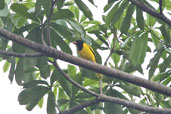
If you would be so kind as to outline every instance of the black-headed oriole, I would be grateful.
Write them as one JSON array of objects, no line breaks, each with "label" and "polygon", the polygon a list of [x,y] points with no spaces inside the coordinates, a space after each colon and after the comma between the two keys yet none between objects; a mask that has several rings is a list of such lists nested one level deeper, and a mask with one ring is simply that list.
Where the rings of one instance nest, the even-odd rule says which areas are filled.
[{"label": "black-headed oriole", "polygon": [[[81,58],[91,61],[96,63],[96,59],[95,54],[92,47],[87,44],[81,40],[76,40],[78,41],[73,42],[77,47],[78,54],[79,54]],[[97,73],[96,73],[99,79],[102,79],[103,78],[101,74]]]}]

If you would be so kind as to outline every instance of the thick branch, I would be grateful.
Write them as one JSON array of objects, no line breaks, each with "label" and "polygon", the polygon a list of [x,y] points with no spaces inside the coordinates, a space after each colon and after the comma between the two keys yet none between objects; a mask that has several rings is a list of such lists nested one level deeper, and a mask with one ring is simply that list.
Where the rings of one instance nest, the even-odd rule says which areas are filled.
[{"label": "thick branch", "polygon": [[92,70],[99,73],[107,75],[109,77],[115,78],[126,81],[130,83],[135,84],[142,87],[149,89],[156,92],[162,93],[166,95],[171,96],[171,87],[168,87],[163,85],[159,83],[148,80],[146,80],[142,78],[132,75],[122,71],[113,69],[108,67],[97,64],[81,58],[75,57],[71,55],[57,50],[51,47],[47,47],[29,40],[20,36],[19,36],[1,28],[0,29],[0,35],[1,35],[6,38],[20,44],[25,46],[42,53],[48,56],[65,61],[82,67]]},{"label": "thick branch", "polygon": [[39,57],[44,55],[41,53],[20,53],[12,52],[8,52],[0,50],[0,55],[7,56],[17,57],[22,58],[26,58]]},{"label": "thick branch", "polygon": [[167,18],[167,17],[162,14],[157,12],[151,8],[144,4],[144,3],[137,0],[127,0],[129,1],[140,8],[144,11],[157,18],[165,22],[169,25],[171,26],[171,20]]},{"label": "thick branch", "polygon": [[110,102],[115,103],[126,106],[127,107],[133,108],[137,110],[144,111],[149,113],[160,114],[170,114],[171,113],[171,109],[162,108],[164,109],[160,108],[156,108],[148,106],[147,106],[140,104],[139,104],[129,101],[114,97],[112,97],[104,95],[99,95],[100,100],[104,102]]}]

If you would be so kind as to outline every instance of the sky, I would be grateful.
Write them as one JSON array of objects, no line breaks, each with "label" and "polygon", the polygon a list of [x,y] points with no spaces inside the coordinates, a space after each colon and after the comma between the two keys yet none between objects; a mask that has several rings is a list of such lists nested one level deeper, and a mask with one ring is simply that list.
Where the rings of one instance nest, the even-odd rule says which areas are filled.
[{"label": "sky", "polygon": [[[0,62],[0,92],[0,114],[33,114],[47,114],[46,109],[46,99],[45,97],[43,108],[40,109],[37,105],[31,112],[26,110],[25,105],[20,105],[17,99],[19,94],[22,90],[22,87],[17,85],[14,80],[12,84],[10,82],[8,78],[8,71],[7,73],[3,73],[3,69],[4,61],[2,62]],[[98,2],[94,0],[95,4],[99,7],[94,7],[92,4],[88,3],[86,3],[91,10],[95,19],[101,21],[102,19],[103,8],[104,6],[107,2],[107,0],[98,0]]]}]

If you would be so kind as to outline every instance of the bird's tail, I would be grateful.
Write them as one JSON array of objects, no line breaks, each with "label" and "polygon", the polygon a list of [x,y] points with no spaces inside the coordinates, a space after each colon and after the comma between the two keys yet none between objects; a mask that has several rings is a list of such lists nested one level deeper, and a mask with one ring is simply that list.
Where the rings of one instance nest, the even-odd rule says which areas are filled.
[{"label": "bird's tail", "polygon": [[103,78],[102,74],[98,73],[96,73],[96,74],[99,79],[103,79]]}]

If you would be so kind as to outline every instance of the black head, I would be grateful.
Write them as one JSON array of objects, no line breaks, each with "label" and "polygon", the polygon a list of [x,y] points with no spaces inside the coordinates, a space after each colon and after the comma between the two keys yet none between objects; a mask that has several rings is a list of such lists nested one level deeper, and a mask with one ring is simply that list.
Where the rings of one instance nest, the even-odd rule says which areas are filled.
[{"label": "black head", "polygon": [[83,43],[85,43],[81,40],[78,40],[73,43],[77,46],[78,50],[81,50],[83,47]]}]

